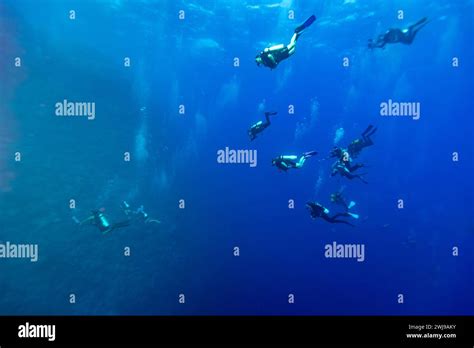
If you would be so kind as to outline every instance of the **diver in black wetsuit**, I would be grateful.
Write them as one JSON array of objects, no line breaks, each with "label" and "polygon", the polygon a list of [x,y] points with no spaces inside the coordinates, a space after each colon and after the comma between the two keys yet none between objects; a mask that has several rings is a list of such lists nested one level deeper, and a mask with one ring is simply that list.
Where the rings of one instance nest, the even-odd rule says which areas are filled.
[{"label": "diver in black wetsuit", "polygon": [[[353,167],[352,167],[345,162],[341,160],[337,160],[334,164],[333,163],[331,176],[335,176],[336,174],[340,174],[340,175],[349,179],[350,180],[357,178],[367,185],[368,182],[361,176],[366,175],[366,173],[356,174],[352,172],[362,166],[362,164],[357,164]],[[352,171],[349,169],[350,167]]]},{"label": "diver in black wetsuit", "polygon": [[297,169],[301,168],[304,164],[307,159],[315,155],[317,155],[318,151],[311,151],[303,154],[298,161],[295,161],[299,158],[295,155],[283,155],[276,158],[272,160],[272,165],[277,167],[278,169],[286,172],[287,170],[292,168]]},{"label": "diver in black wetsuit", "polygon": [[356,202],[352,201],[351,200],[348,204],[347,202],[343,195],[343,189],[339,190],[339,191],[332,193],[330,198],[332,203],[340,205],[345,208],[346,212],[349,212],[350,209],[356,205]]},{"label": "diver in black wetsuit", "polygon": [[296,46],[296,42],[299,37],[303,31],[307,28],[316,20],[316,16],[312,15],[301,25],[296,28],[289,44],[287,45],[281,44],[266,48],[262,52],[256,56],[256,62],[258,66],[263,65],[273,70],[277,67],[280,62],[288,58],[295,53]]},{"label": "diver in black wetsuit", "polygon": [[405,29],[393,28],[390,29],[384,34],[379,35],[376,41],[369,39],[368,47],[371,49],[376,48],[384,48],[386,44],[400,43],[408,45],[412,43],[415,37],[419,30],[427,24],[428,19],[425,17],[421,19],[421,20]]},{"label": "diver in black wetsuit", "polygon": [[347,149],[344,149],[339,147],[335,147],[331,150],[330,155],[328,158],[337,158],[339,162],[343,163],[349,171],[349,172],[353,172],[358,169],[364,167],[364,163],[357,163],[353,165],[352,164],[352,159],[350,154]]},{"label": "diver in black wetsuit", "polygon": [[78,224],[82,225],[87,223],[95,226],[104,234],[108,233],[115,229],[125,227],[130,225],[130,221],[125,221],[113,224],[110,223],[103,213],[99,210],[93,210],[92,215]]},{"label": "diver in black wetsuit", "polygon": [[[345,149],[338,147],[334,147],[331,152],[329,158],[337,158],[337,161],[333,164],[331,176],[338,174],[351,180],[357,178],[363,182],[368,183],[361,177],[367,173],[359,174],[353,173],[360,168],[364,167],[364,164],[360,163],[352,164],[352,153],[356,156],[359,154],[363,147],[372,145],[373,143],[370,139],[370,134],[373,134],[374,131],[368,135],[366,135],[367,129],[363,135],[362,140],[358,139],[354,141],[349,145],[349,149]],[[372,126],[369,126],[368,130],[372,130]]]},{"label": "diver in black wetsuit", "polygon": [[307,208],[310,212],[311,217],[314,219],[318,218],[318,217],[330,223],[343,223],[354,227],[356,226],[347,221],[343,220],[338,220],[337,218],[342,216],[349,217],[353,217],[350,213],[344,212],[346,213],[338,213],[333,216],[329,216],[329,210],[320,204],[316,202],[307,202],[306,205]]},{"label": "diver in black wetsuit", "polygon": [[265,112],[265,114],[266,122],[260,121],[251,126],[248,132],[251,141],[252,141],[256,138],[259,133],[263,132],[266,128],[270,126],[271,122],[270,121],[270,116],[273,116],[277,114],[277,112]]},{"label": "diver in black wetsuit", "polygon": [[369,125],[367,129],[362,133],[362,138],[359,138],[351,142],[348,147],[347,150],[348,153],[351,158],[355,158],[359,155],[363,148],[371,146],[374,144],[371,138],[370,138],[376,131],[378,129],[373,127],[375,126]]}]

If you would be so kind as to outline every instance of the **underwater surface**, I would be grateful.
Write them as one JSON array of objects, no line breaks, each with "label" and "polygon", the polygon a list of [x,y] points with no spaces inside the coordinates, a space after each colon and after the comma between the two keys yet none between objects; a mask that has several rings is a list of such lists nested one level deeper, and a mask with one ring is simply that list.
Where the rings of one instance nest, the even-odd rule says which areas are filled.
[{"label": "underwater surface", "polygon": [[[473,90],[473,1],[389,0],[191,0],[86,0],[1,0],[0,13],[0,315],[40,314],[89,315],[474,315],[474,305]],[[374,145],[364,149],[353,163],[363,163],[364,181],[330,174],[335,160],[328,155],[334,146],[346,147],[370,125],[375,125]],[[296,52],[272,70],[256,64],[255,57],[266,47],[289,42],[296,27],[314,13],[318,19],[298,37]],[[360,218],[342,217],[356,227],[312,218],[304,205],[309,201],[321,202],[333,214],[344,209],[330,201],[331,194],[339,191],[356,205],[350,210]],[[404,28],[426,16],[428,20],[411,45],[389,44],[383,49],[369,49],[366,42],[393,27]],[[134,210],[142,205],[149,217],[103,234],[95,225],[81,224],[96,209],[113,223],[129,221],[121,202],[126,201]],[[301,168],[282,172],[271,161],[279,155],[295,155],[318,150]],[[382,116],[381,105],[390,101],[417,104],[418,117]],[[364,246],[364,257],[328,257],[326,248],[334,243]],[[8,243],[37,245],[37,260],[7,256]],[[83,102],[95,107],[89,117],[59,116],[68,102]],[[221,163],[218,153],[227,149],[255,155],[253,163]],[[250,142],[248,128],[264,117],[264,111],[276,111],[269,127]]]}]

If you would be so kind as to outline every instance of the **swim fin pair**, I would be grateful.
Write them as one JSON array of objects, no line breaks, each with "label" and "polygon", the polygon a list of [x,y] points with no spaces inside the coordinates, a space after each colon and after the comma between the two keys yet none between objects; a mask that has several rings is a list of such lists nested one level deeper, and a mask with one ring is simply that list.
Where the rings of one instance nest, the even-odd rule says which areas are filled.
[{"label": "swim fin pair", "polygon": [[318,154],[318,152],[316,151],[311,151],[303,153],[303,156],[306,158],[308,158]]},{"label": "swim fin pair", "polygon": [[299,26],[295,29],[295,33],[299,34],[300,33],[305,29],[309,27],[309,26],[313,24],[316,19],[316,17],[317,16],[313,15],[307,19],[303,24]]}]

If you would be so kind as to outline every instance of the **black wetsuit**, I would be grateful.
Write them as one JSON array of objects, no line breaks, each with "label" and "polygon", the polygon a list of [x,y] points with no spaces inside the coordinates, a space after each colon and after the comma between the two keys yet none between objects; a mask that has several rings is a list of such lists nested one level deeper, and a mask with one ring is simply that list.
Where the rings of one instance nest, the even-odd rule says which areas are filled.
[{"label": "black wetsuit", "polygon": [[409,45],[413,42],[415,37],[418,32],[427,22],[426,16],[416,23],[409,26],[406,30],[402,30],[398,28],[392,28],[388,30],[385,34],[379,35],[376,42],[369,40],[369,48],[384,48],[385,45],[388,44],[400,43]]},{"label": "black wetsuit", "polygon": [[95,226],[97,226],[102,233],[107,233],[117,228],[124,227],[130,225],[130,221],[124,221],[119,223],[111,224],[110,224],[103,213],[99,211],[93,211],[93,221]]},{"label": "black wetsuit", "polygon": [[348,147],[348,151],[349,155],[353,158],[355,158],[359,155],[363,148],[371,146],[374,144],[371,138],[369,137],[371,136],[376,132],[377,128],[375,128],[371,125],[369,125],[367,129],[362,133],[362,138],[357,139],[352,142]]},{"label": "black wetsuit", "polygon": [[248,133],[251,141],[252,141],[256,138],[259,133],[263,132],[266,128],[270,126],[271,122],[270,121],[270,116],[276,115],[278,113],[276,112],[265,112],[265,117],[266,121],[264,122],[261,121],[255,124],[249,129]]},{"label": "black wetsuit", "polygon": [[350,217],[350,213],[338,213],[331,217],[328,213],[329,211],[321,205],[317,203],[311,202],[307,202],[306,206],[307,206],[310,211],[311,217],[314,219],[319,217],[326,221],[330,223],[343,223],[351,226],[355,226],[354,225],[346,221],[342,220],[338,220],[337,218],[343,216]]}]

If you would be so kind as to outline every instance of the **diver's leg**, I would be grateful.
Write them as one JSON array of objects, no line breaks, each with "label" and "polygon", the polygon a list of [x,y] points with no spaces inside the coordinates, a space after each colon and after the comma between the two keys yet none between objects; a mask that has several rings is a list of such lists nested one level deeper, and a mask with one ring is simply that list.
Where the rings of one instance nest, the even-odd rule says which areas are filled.
[{"label": "diver's leg", "polygon": [[421,20],[414,24],[409,27],[409,33],[408,43],[412,43],[416,35],[420,29],[424,27],[427,23],[427,18],[425,17],[421,19]]},{"label": "diver's leg", "polygon": [[376,132],[377,128],[371,125],[369,125],[369,126],[362,134],[362,138],[364,142],[364,147],[370,146],[373,145],[373,141],[370,138],[370,136],[374,134]]},{"label": "diver's leg", "polygon": [[351,173],[357,170],[358,169],[363,167],[364,165],[360,163],[353,165],[352,167],[350,164],[346,165],[347,168]]},{"label": "diver's leg", "polygon": [[349,225],[353,227],[357,227],[355,225],[347,221],[341,220],[333,220],[332,224],[333,223],[341,223]]},{"label": "diver's leg", "polygon": [[269,125],[270,125],[271,121],[270,123],[270,117],[268,117],[272,114],[271,113],[265,112],[265,116],[266,122],[264,124],[265,127]]},{"label": "diver's leg", "polygon": [[373,125],[369,125],[366,129],[362,134],[362,136],[366,136],[373,128]]},{"label": "diver's leg", "polygon": [[296,45],[296,42],[299,37],[300,36],[296,33],[294,33],[290,41],[290,45],[289,43],[288,48],[292,47]]},{"label": "diver's leg", "polygon": [[376,132],[377,128],[373,128],[369,133],[364,135],[363,137],[364,143],[364,147],[366,147],[370,146],[374,144],[371,138],[370,137]]},{"label": "diver's leg", "polygon": [[80,221],[79,225],[84,225],[82,224],[91,223],[92,225],[94,218],[94,216],[91,216],[87,218],[82,221]]},{"label": "diver's leg", "polygon": [[343,176],[347,177],[350,180],[352,180],[356,178],[360,179],[363,182],[367,184],[368,182],[363,179],[362,175],[364,175],[367,173],[361,174],[353,174],[349,172],[344,171],[344,172]]},{"label": "diver's leg", "polygon": [[113,230],[119,228],[126,227],[130,225],[130,222],[131,221],[127,220],[122,222],[116,223],[113,225],[112,226],[110,230]]},{"label": "diver's leg", "polygon": [[365,175],[365,173],[363,174],[355,175],[356,178],[360,179],[363,183],[368,184],[368,182],[361,176],[364,175]]},{"label": "diver's leg", "polygon": [[296,42],[299,36],[299,34],[295,32],[291,39],[289,44],[287,45],[288,53],[290,56],[295,52],[296,46]]},{"label": "diver's leg", "polygon": [[114,229],[113,225],[112,227],[110,227],[107,229],[102,231],[103,236],[104,235],[110,232]]},{"label": "diver's leg", "polygon": [[374,134],[377,130],[376,126],[375,128],[374,126],[370,132],[366,134],[366,136],[370,136]]},{"label": "diver's leg", "polygon": [[349,217],[351,216],[348,212],[344,212],[342,213],[338,213],[333,216],[332,215],[332,219],[337,219],[339,217]]},{"label": "diver's leg", "polygon": [[418,31],[427,24],[428,17],[423,17],[423,18],[414,24],[409,27],[409,30],[413,30],[417,32]]},{"label": "diver's leg", "polygon": [[301,156],[299,160],[295,165],[296,168],[301,168],[304,164],[307,158],[306,156]]},{"label": "diver's leg", "polygon": [[340,216],[349,216],[348,214],[344,213],[340,213],[335,215],[334,216],[327,219],[324,219],[327,221],[331,223],[341,223],[349,225],[354,227],[356,226],[347,221],[343,220],[337,220],[337,217]]},{"label": "diver's leg", "polygon": [[363,148],[368,147],[373,145],[374,144],[370,137],[369,136],[365,136],[366,137],[363,137],[364,142],[363,145],[362,149]]}]

